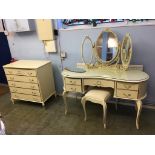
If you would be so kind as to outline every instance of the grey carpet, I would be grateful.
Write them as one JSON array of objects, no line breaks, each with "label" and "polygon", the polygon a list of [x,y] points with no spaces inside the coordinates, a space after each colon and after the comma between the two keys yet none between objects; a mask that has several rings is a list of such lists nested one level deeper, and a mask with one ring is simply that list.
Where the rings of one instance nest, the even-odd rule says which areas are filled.
[{"label": "grey carpet", "polygon": [[119,105],[117,112],[113,104],[108,104],[107,123],[107,129],[103,129],[102,118],[102,107],[99,105],[89,102],[86,106],[88,117],[87,123],[83,121],[84,116],[82,107],[80,101],[73,98],[68,98],[69,112],[65,117],[64,112],[64,106],[62,97],[56,97],[58,98],[51,97],[46,103],[45,109],[41,105],[41,104],[29,102],[21,101],[16,101],[14,105],[10,102],[10,94],[8,93],[0,96],[0,112],[2,113],[4,122],[5,122],[7,134],[12,135],[72,135],[126,135],[149,134],[155,134],[155,120],[154,122],[155,114],[155,110],[145,109],[142,110],[140,121],[140,130],[136,130],[135,123],[136,112],[134,108],[126,105]]}]

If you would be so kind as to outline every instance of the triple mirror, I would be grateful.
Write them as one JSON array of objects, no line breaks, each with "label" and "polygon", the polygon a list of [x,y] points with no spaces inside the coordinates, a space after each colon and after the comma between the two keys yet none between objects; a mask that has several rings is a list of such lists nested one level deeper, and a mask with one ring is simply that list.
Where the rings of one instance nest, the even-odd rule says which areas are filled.
[{"label": "triple mirror", "polygon": [[[129,34],[126,34],[121,44],[119,42],[117,36],[113,31],[108,28],[107,28],[100,33],[95,43],[94,44],[89,36],[86,36],[84,40],[83,41],[81,48],[81,54],[83,62],[88,66],[92,64],[92,61],[94,54],[96,59],[97,64],[101,64],[104,66],[108,66],[118,64],[121,58],[121,60],[123,69],[127,70],[128,66],[130,63],[131,58],[132,54],[132,43],[131,38]],[[84,49],[84,45],[86,41],[86,40],[90,42],[92,50],[93,52],[89,55],[91,55],[91,59],[88,60],[90,60],[89,63],[86,63],[86,59],[88,58],[84,58],[84,51],[87,51],[85,50]]]}]

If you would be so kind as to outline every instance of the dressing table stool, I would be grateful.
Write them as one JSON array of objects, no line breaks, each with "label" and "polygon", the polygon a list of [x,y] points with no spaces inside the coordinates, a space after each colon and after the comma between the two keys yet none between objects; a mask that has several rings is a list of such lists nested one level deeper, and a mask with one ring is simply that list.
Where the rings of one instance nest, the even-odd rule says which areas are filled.
[{"label": "dressing table stool", "polygon": [[100,89],[94,89],[89,91],[84,95],[86,96],[82,97],[81,102],[83,107],[85,118],[84,117],[85,122],[87,120],[87,116],[85,106],[86,101],[90,101],[94,103],[101,104],[103,107],[103,120],[104,128],[106,128],[106,117],[107,109],[107,105],[106,103],[108,99],[112,96],[112,91],[108,90]]}]

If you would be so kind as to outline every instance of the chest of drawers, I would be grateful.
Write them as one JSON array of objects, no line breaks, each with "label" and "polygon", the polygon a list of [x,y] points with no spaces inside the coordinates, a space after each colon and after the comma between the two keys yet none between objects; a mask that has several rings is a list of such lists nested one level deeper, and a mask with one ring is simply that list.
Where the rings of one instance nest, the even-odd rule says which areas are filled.
[{"label": "chest of drawers", "polygon": [[35,102],[40,103],[44,106],[45,105],[45,101],[50,97],[55,94],[55,88],[53,75],[52,66],[50,61],[49,61],[29,60],[20,60],[13,63],[3,66],[8,82],[11,94],[11,98],[14,104],[14,100],[22,100]]}]

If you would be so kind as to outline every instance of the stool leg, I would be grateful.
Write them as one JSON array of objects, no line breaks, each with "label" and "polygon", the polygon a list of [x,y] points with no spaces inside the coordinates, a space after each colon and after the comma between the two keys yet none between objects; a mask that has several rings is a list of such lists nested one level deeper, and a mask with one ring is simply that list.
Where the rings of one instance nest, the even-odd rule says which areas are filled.
[{"label": "stool leg", "polygon": [[103,120],[104,128],[106,128],[106,121],[107,109],[107,105],[105,101],[103,104]]},{"label": "stool leg", "polygon": [[84,97],[81,99],[82,107],[83,105],[84,115],[84,121],[88,120],[87,119],[87,116],[85,106],[86,101]]}]

